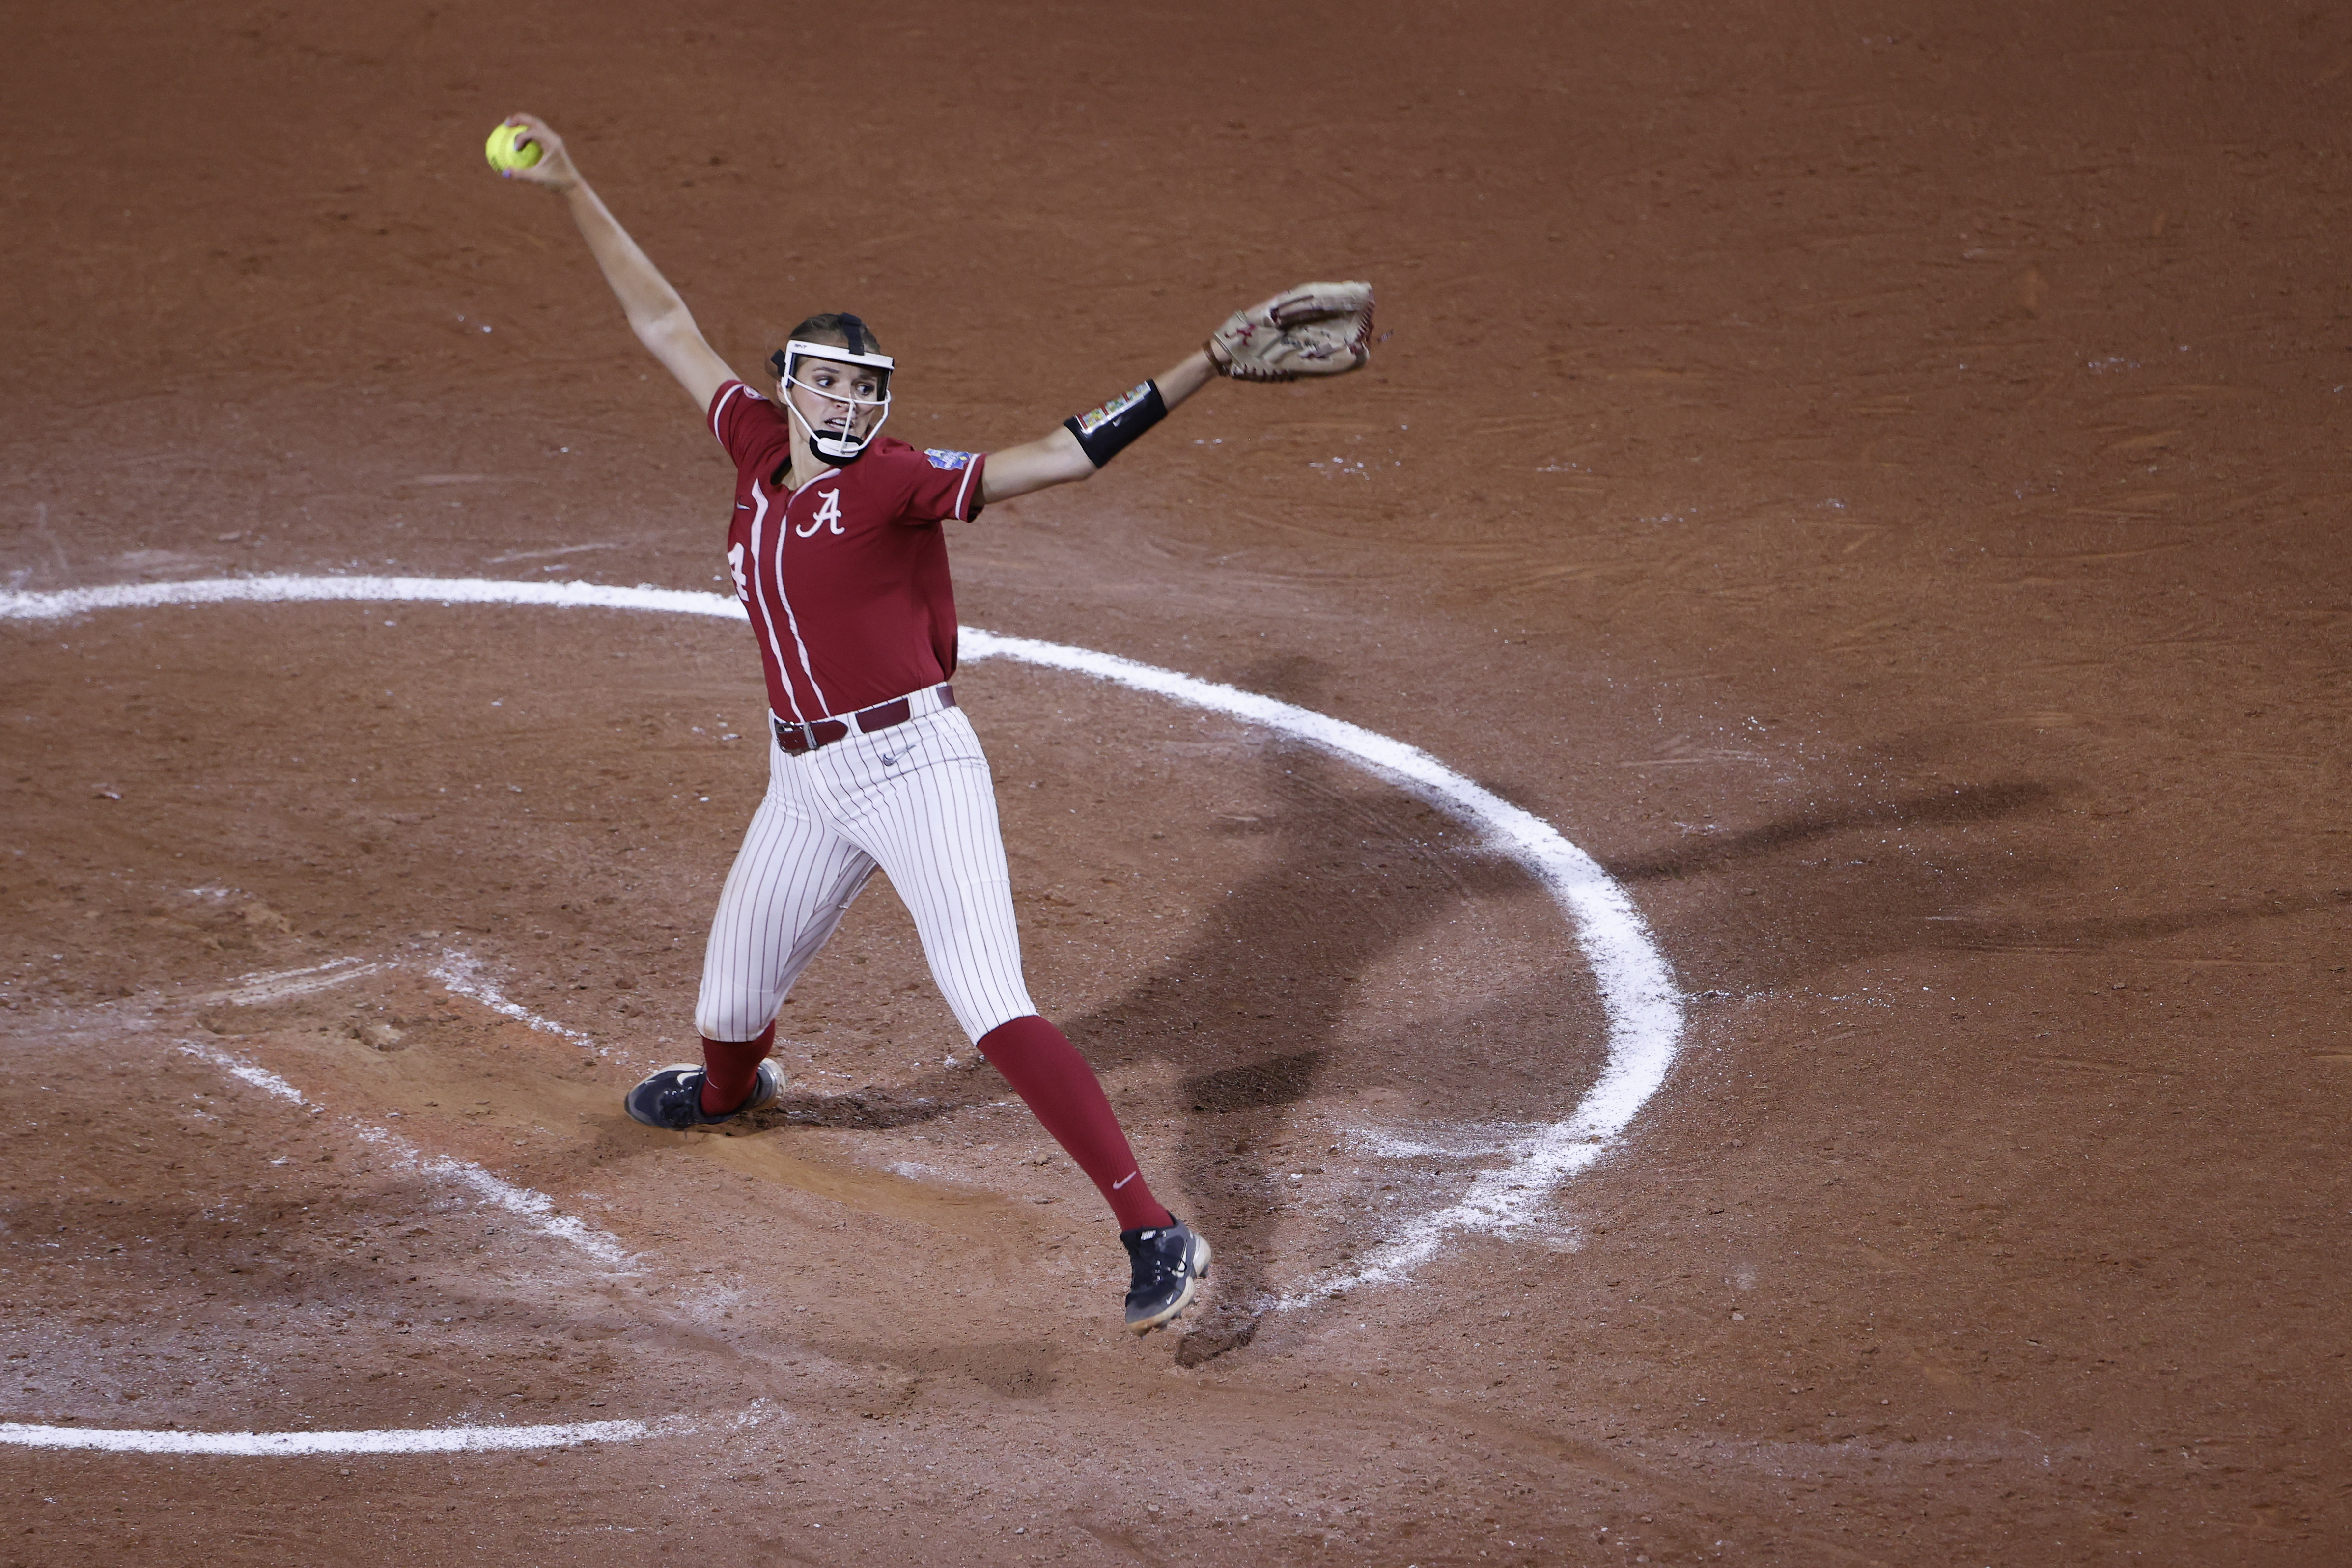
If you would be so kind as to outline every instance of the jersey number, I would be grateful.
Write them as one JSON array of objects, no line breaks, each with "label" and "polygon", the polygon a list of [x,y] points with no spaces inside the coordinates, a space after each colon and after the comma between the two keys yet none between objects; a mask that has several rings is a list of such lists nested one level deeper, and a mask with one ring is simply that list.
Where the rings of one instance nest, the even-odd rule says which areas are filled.
[{"label": "jersey number", "polygon": [[806,525],[795,529],[796,536],[805,538],[810,537],[821,528],[829,526],[831,533],[837,536],[845,534],[841,522],[841,507],[838,490],[821,493],[819,507]]},{"label": "jersey number", "polygon": [[748,582],[743,568],[745,550],[740,543],[730,547],[728,555],[728,561],[739,598],[748,603],[751,597]]}]

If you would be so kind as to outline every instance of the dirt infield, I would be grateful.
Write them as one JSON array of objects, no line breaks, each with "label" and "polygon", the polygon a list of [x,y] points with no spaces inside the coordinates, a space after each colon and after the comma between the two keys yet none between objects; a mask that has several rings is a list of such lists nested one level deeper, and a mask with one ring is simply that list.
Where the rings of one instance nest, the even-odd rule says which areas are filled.
[{"label": "dirt infield", "polygon": [[[738,625],[498,603],[228,604],[0,619],[6,837],[1,844],[0,1564],[715,1561],[723,1563],[2322,1563],[2352,1555],[2346,1304],[2347,561],[2341,513],[2352,23],[2208,4],[2096,16],[2030,6],[1186,6],[301,8],[11,8],[0,567],[11,593],[287,572],[715,588],[730,475],[688,404],[635,349],[556,203],[488,174],[479,141],[510,110],[544,113],[739,369],[811,309],[859,309],[900,358],[893,434],[986,449],[1025,439],[1171,359],[1231,308],[1309,277],[1373,278],[1386,337],[1369,372],[1313,388],[1212,388],[1091,485],[1000,507],[950,534],[963,619],[1258,691],[1412,744],[1558,828],[1632,896],[1684,995],[1680,1055],[1631,1130],[1517,1228],[1457,1235],[1392,1281],[1322,1291],[1570,1112],[1603,1070],[1609,1019],[1559,906],[1528,871],[1412,793],[1264,727],[1007,659],[958,675],[994,763],[1034,989],[1098,1065],[1160,1189],[1219,1244],[1214,1289],[1178,1333],[1136,1343],[1117,1327],[1122,1260],[1097,1197],[954,1030],[895,899],[877,887],[784,1010],[787,1098],[740,1137],[656,1135],[620,1115],[623,1087],[690,1049],[701,928],[763,775],[758,669]],[[249,1451],[111,1452],[108,1432]]]}]

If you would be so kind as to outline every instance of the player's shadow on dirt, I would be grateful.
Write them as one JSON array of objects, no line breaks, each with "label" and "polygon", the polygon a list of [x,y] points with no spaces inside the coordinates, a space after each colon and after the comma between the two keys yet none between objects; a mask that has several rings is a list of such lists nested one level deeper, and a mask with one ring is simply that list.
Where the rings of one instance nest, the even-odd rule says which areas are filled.
[{"label": "player's shadow on dirt", "polygon": [[2065,880],[2069,863],[2046,848],[2049,813],[2064,791],[2041,779],[2006,779],[1816,807],[1732,831],[1693,835],[1648,852],[1608,855],[1603,867],[1635,892],[1648,904],[1686,991],[1769,992],[1863,960],[1969,945],[1957,939],[1977,908],[2016,902]]},{"label": "player's shadow on dirt", "polygon": [[2072,791],[2041,780],[2015,779],[1912,792],[1783,817],[1738,831],[1693,837],[1656,852],[1610,856],[1605,869],[1637,890],[1674,882],[1707,884],[1699,920],[1687,904],[1667,936],[1683,984],[1695,993],[1720,985],[1748,991],[1769,991],[1861,960],[1928,952],[2090,951],[2351,904],[2352,892],[2210,903],[2146,914],[2039,918],[1981,913],[1988,904],[2033,907],[2074,877],[2074,824],[2054,810]]},{"label": "player's shadow on dirt", "polygon": [[1992,949],[2026,946],[2079,947],[2096,952],[2115,944],[2155,940],[2189,932],[2242,925],[2263,919],[2282,918],[2322,909],[2339,910],[2352,904],[2352,889],[2337,889],[2325,893],[2287,897],[2267,896],[2261,904],[2212,904],[2146,915],[2095,917],[2032,923],[1975,920],[1960,923],[1948,946]]},{"label": "player's shadow on dirt", "polygon": [[[1271,1272],[1285,1173],[1328,1152],[1297,1146],[1286,1112],[1305,1101],[1370,1083],[1407,1082],[1433,1071],[1430,1040],[1405,1018],[1338,1052],[1331,1048],[1363,974],[1444,917],[1457,894],[1525,890],[1519,868],[1476,853],[1451,821],[1308,748],[1275,742],[1261,751],[1261,785],[1278,809],[1222,829],[1231,837],[1271,839],[1272,856],[1195,926],[1191,943],[1094,1012],[1061,1020],[1098,1068],[1167,1061],[1179,1069],[1181,1185],[1219,1250],[1211,1308],[1193,1318],[1178,1359],[1191,1364],[1248,1343],[1275,1290]],[[2059,881],[2067,868],[1983,829],[2032,826],[2064,792],[2039,779],[2011,779],[1914,792],[1797,814],[1607,860],[1610,873],[1635,888],[1714,880],[1667,933],[1680,979],[1693,992],[1726,981],[1762,990],[1871,956],[1933,949],[2105,945],[2343,904],[2347,894],[2154,914],[2027,923],[1953,912]],[[882,1129],[919,1123],[1003,1098],[1002,1080],[976,1063],[897,1087],[786,1095],[761,1122]],[[1537,1033],[1555,1054],[1559,1040],[1601,1035],[1596,1024],[1559,1024],[1591,1004],[1580,971],[1552,990],[1522,988],[1445,1023],[1447,1053],[1463,1057],[1464,1086]],[[1459,1050],[1461,1040],[1483,1032],[1483,1048]]]},{"label": "player's shadow on dirt", "polygon": [[1640,883],[1717,871],[1855,831],[1904,829],[1930,825],[1985,822],[2032,810],[2058,798],[2058,790],[2038,780],[2011,780],[1914,794],[1881,802],[1860,802],[1841,810],[1781,819],[1750,829],[1720,836],[1701,837],[1649,854],[1618,857],[1603,862],[1606,870],[1621,882]]},{"label": "player's shadow on dirt", "polygon": [[[1214,1304],[1193,1322],[1177,1358],[1190,1365],[1248,1343],[1276,1291],[1270,1275],[1284,1171],[1326,1154],[1293,1144],[1288,1108],[1377,1074],[1423,1071],[1433,1042],[1402,1018],[1391,1030],[1332,1050],[1357,976],[1450,915],[1450,892],[1492,893],[1526,883],[1517,867],[1432,842],[1426,810],[1312,752],[1279,747],[1267,752],[1267,781],[1283,810],[1242,831],[1274,834],[1276,855],[1196,929],[1192,943],[1109,1004],[1067,1024],[1092,1059],[1107,1068],[1155,1058],[1181,1067],[1181,1176],[1220,1249]],[[1607,869],[1634,888],[1671,879],[1721,878],[1723,897],[1708,901],[1708,921],[1754,954],[1762,984],[1785,985],[1798,973],[1872,955],[2000,942],[2124,939],[2290,911],[2284,900],[2271,907],[2021,925],[1953,916],[1954,905],[2054,882],[2062,867],[1981,830],[2036,817],[2060,800],[2061,789],[2038,779],[2010,779],[1914,792],[1774,820],[1758,827],[1612,860]],[[1577,971],[1553,988],[1523,986],[1444,1024],[1448,1051],[1482,1029],[1488,1041],[1468,1051],[1474,1078],[1508,1061],[1525,1040],[1578,1034],[1544,1020],[1590,1009],[1589,978]],[[1421,883],[1409,898],[1393,897],[1399,877]],[[1598,1019],[1580,1032],[1600,1040]]]}]

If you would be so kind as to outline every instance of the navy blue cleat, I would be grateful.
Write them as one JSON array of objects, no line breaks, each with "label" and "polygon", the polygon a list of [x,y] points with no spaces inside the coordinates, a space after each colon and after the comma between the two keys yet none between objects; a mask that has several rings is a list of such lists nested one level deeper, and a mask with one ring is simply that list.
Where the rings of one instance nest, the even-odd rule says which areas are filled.
[{"label": "navy blue cleat", "polygon": [[1193,1301],[1200,1281],[1207,1276],[1212,1261],[1212,1248],[1181,1220],[1165,1227],[1139,1228],[1120,1232],[1120,1239],[1131,1258],[1132,1281],[1124,1304],[1127,1328],[1139,1335],[1161,1327],[1178,1316]]},{"label": "navy blue cleat", "polygon": [[685,1131],[725,1123],[749,1111],[763,1108],[778,1100],[783,1085],[783,1072],[772,1058],[761,1061],[750,1097],[733,1110],[719,1115],[705,1114],[699,1107],[706,1069],[699,1063],[677,1063],[660,1068],[628,1092],[624,1103],[629,1115],[641,1124],[667,1130]]}]

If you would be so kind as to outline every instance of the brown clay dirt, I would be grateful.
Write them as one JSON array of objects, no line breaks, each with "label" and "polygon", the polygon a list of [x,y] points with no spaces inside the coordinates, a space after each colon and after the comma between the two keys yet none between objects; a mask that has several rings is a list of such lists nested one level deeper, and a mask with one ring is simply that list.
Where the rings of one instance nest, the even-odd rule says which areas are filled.
[{"label": "brown clay dirt", "polygon": [[[1561,827],[1632,891],[1692,1002],[1672,1081],[1535,1235],[1457,1239],[1411,1280],[1287,1311],[1262,1303],[1462,1188],[1505,1129],[1561,1113],[1600,1062],[1600,1013],[1549,900],[1450,822],[1345,766],[1226,721],[1000,661],[958,683],[993,753],[1037,992],[1096,1058],[1162,1190],[1221,1244],[1214,1291],[1181,1333],[1132,1342],[1115,1321],[1121,1260],[1094,1194],[961,1046],[893,899],[877,889],[785,1011],[790,1098],[743,1137],[656,1136],[618,1114],[621,1088],[688,1041],[700,930],[761,776],[756,672],[739,627],[610,612],[405,604],[177,609],[5,622],[0,1417],[37,1425],[266,1432],[642,1418],[666,1435],[530,1453],[259,1458],[0,1449],[0,1563],[640,1563],[664,1552],[720,1563],[2329,1563],[2352,1554],[2345,1236],[2347,564],[2342,525],[2352,22],[2319,7],[1953,5],[638,6],[361,7],[8,7],[0,567],[19,591],[286,570],[711,586],[729,475],[683,400],[637,352],[556,204],[485,172],[479,140],[510,109],[545,113],[740,367],[810,308],[863,310],[906,365],[893,432],[940,444],[1007,445],[1171,360],[1229,308],[1311,276],[1374,278],[1387,337],[1370,372],[1328,386],[1212,390],[1093,485],[1001,507],[953,535],[964,619],[1262,689],[1414,742]],[[531,1030],[434,977],[458,962],[573,1037]],[[458,1162],[549,1197],[575,1240],[469,1186]],[[1420,1131],[1435,1154],[1367,1153],[1370,1126]],[[226,1072],[228,1059],[279,1074],[307,1108]]]}]

